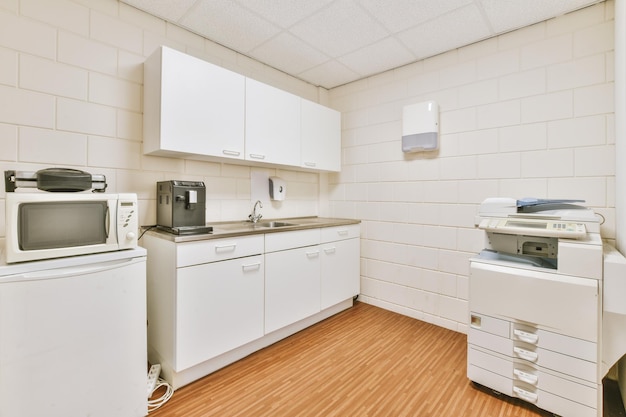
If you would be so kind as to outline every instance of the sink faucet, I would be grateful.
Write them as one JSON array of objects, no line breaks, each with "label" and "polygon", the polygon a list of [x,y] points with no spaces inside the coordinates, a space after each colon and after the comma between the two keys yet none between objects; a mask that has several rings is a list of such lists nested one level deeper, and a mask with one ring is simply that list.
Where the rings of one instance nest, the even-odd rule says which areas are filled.
[{"label": "sink faucet", "polygon": [[258,215],[256,212],[257,208],[257,204],[260,208],[263,208],[263,206],[260,200],[257,200],[254,205],[252,213],[248,216],[251,222],[256,223],[262,218],[262,214],[259,213]]}]

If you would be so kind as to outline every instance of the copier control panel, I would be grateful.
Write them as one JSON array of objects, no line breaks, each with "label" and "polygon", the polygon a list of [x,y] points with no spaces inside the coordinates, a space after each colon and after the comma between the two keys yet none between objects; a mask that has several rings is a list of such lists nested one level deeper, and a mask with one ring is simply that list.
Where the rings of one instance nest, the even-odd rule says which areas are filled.
[{"label": "copier control panel", "polygon": [[478,227],[488,232],[519,235],[524,234],[535,236],[569,238],[576,239],[584,237],[588,231],[583,223],[570,222],[559,220],[533,219],[529,218],[485,218],[480,222]]}]

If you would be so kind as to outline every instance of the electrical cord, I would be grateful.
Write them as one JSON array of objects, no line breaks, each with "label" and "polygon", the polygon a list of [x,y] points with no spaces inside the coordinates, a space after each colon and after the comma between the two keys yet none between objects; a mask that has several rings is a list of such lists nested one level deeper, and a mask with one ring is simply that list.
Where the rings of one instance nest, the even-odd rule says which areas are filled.
[{"label": "electrical cord", "polygon": [[148,398],[151,398],[154,393],[161,387],[165,387],[165,392],[159,397],[155,399],[148,400],[148,413],[154,411],[160,407],[168,401],[173,395],[174,391],[172,387],[163,379],[159,378],[156,384],[154,389]]},{"label": "electrical cord", "polygon": [[143,236],[145,233],[154,228],[158,226],[156,225],[151,225],[149,226],[141,226],[141,228],[145,229],[140,235],[138,238],[139,241]]}]

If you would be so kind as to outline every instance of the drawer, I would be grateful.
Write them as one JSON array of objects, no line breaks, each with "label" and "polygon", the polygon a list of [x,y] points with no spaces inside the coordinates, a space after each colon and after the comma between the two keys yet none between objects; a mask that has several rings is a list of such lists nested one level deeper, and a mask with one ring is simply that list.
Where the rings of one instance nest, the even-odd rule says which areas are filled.
[{"label": "drawer", "polygon": [[307,246],[316,245],[320,243],[320,231],[320,228],[302,230],[271,233],[265,234],[265,251],[266,253]]},{"label": "drawer", "polygon": [[253,235],[233,238],[217,239],[211,239],[199,241],[180,243],[176,245],[177,255],[177,267],[182,267],[248,256],[262,254],[264,251],[264,242],[263,235]]},{"label": "drawer", "polygon": [[594,383],[597,379],[597,365],[596,363],[550,350],[539,346],[526,343],[499,336],[470,327],[468,334],[468,343],[473,345],[504,356],[511,359],[517,359],[521,361],[525,361],[530,365],[535,365],[567,375]]},{"label": "drawer", "polygon": [[499,353],[508,357],[512,357],[513,341],[509,338],[500,336],[470,327],[468,333],[468,343],[482,347],[491,351]]},{"label": "drawer", "polygon": [[484,386],[512,397],[516,397],[536,405],[540,408],[559,415],[571,417],[597,417],[597,409],[557,395],[538,389],[532,387],[527,384],[515,382],[511,379],[482,368],[472,364],[468,364],[467,373],[469,379]]},{"label": "drawer", "polygon": [[596,343],[559,334],[519,323],[513,323],[512,328],[511,338],[515,341],[525,342],[549,350],[592,362],[597,363],[598,353],[598,347]]},{"label": "drawer", "polygon": [[561,374],[544,369],[540,366],[532,365],[520,360],[512,360],[503,356],[495,354],[471,345],[468,348],[468,364],[473,365],[508,378],[523,385],[527,388],[531,387],[578,402],[589,407],[597,408],[598,402],[597,385],[577,380]]},{"label": "drawer", "polygon": [[342,240],[360,237],[360,224],[356,224],[352,225],[338,226],[323,228],[321,228],[321,235],[320,242],[323,243]]}]

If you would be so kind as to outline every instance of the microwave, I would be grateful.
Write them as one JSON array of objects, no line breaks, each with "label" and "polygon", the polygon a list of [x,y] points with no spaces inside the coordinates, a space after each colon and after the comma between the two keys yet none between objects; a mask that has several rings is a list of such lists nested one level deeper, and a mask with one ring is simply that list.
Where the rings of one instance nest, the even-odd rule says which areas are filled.
[{"label": "microwave", "polygon": [[138,220],[137,199],[136,194],[76,193],[6,193],[6,222],[5,251],[7,263],[21,262],[130,249],[137,247]]}]

